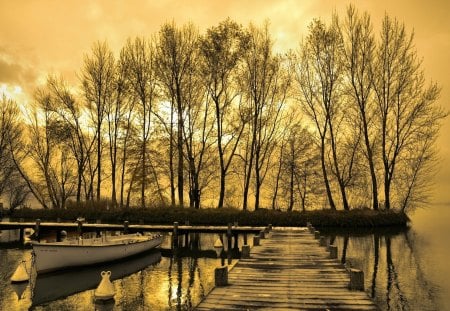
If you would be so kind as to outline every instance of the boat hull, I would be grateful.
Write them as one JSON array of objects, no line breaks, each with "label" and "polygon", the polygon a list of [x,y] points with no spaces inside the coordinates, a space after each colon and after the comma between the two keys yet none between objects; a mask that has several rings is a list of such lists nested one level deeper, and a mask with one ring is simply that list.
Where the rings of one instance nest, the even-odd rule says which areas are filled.
[{"label": "boat hull", "polygon": [[108,243],[84,245],[89,242],[82,241],[78,244],[50,243],[33,243],[34,263],[35,269],[38,274],[80,266],[91,265],[117,260],[141,253],[157,247],[162,243],[163,236],[156,236],[152,238],[142,239],[126,239],[120,242],[114,242]]}]

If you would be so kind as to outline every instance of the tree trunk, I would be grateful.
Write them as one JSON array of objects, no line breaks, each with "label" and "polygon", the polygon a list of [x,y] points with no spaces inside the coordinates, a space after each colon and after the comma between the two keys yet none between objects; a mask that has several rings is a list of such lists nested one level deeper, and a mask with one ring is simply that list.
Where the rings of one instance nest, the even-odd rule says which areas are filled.
[{"label": "tree trunk", "polygon": [[324,181],[325,184],[328,201],[330,205],[330,209],[332,210],[336,210],[336,208],[332,195],[331,191],[327,174],[325,159],[325,140],[324,142],[325,137],[321,137],[321,164]]}]

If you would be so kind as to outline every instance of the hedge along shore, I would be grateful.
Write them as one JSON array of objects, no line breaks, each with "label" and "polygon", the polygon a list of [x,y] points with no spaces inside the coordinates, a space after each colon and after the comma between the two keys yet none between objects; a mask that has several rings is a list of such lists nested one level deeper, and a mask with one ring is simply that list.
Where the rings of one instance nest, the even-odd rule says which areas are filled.
[{"label": "hedge along shore", "polygon": [[89,222],[94,222],[99,220],[104,223],[121,223],[126,220],[132,223],[159,224],[171,224],[176,221],[183,224],[187,221],[192,225],[226,225],[230,223],[248,226],[263,226],[270,223],[276,226],[288,226],[295,227],[306,226],[307,222],[311,222],[316,227],[366,228],[397,226],[408,227],[409,217],[404,213],[393,210],[384,210],[376,211],[368,209],[355,209],[348,211],[316,210],[301,212],[295,211],[289,212],[276,210],[262,209],[255,211],[245,211],[232,208],[226,208],[218,209],[214,208],[198,209],[164,207],[143,209],[139,208],[121,209],[114,209],[82,207],[76,207],[64,210],[56,209],[27,209],[15,210],[10,216],[10,220],[33,220],[38,218],[44,221],[53,221],[58,219],[62,221],[73,221],[78,217],[83,217]]}]

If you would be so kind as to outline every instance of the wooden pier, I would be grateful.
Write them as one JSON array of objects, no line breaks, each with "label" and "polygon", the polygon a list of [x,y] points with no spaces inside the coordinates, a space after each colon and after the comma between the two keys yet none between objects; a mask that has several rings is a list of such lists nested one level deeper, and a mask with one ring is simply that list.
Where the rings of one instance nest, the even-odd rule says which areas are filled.
[{"label": "wooden pier", "polygon": [[350,272],[334,258],[331,258],[326,246],[320,246],[317,238],[306,229],[273,231],[269,239],[261,239],[261,245],[252,247],[249,259],[240,259],[238,263],[234,265],[228,273],[228,285],[214,288],[200,304],[194,309],[199,311],[208,310],[366,310],[379,310],[374,303],[364,291],[349,290]]}]

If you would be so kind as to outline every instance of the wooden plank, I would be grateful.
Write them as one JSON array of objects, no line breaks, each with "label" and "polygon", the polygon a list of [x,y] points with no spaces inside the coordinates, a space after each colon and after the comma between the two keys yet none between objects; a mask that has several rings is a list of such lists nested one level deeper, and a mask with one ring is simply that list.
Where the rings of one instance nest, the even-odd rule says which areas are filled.
[{"label": "wooden plank", "polygon": [[330,259],[325,247],[320,247],[317,240],[306,230],[274,231],[269,235],[269,239],[260,240],[262,245],[253,248],[249,259],[241,259],[229,273],[229,286],[214,288],[206,298],[197,306],[196,310],[324,310],[328,309],[345,310],[377,310],[377,307],[365,292],[352,291],[348,290],[349,276],[345,268],[335,259]]}]

